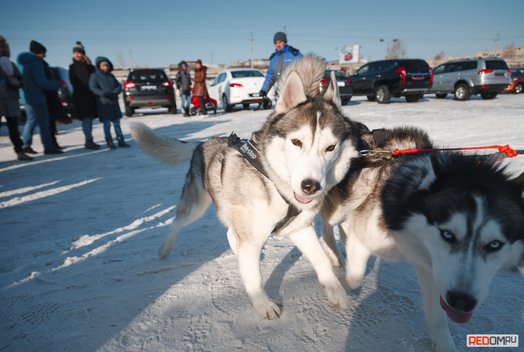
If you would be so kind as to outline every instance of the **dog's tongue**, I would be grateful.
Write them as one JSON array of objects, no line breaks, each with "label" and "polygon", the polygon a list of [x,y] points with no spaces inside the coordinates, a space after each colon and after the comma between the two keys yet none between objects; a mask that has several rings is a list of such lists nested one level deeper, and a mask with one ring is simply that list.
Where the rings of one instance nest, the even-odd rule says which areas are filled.
[{"label": "dog's tongue", "polygon": [[456,310],[449,306],[445,300],[441,297],[440,298],[440,303],[442,308],[447,314],[450,319],[455,322],[463,324],[467,323],[470,319],[473,313],[469,312],[464,312]]},{"label": "dog's tongue", "polygon": [[313,199],[313,198],[305,196],[300,195],[295,192],[294,191],[294,195],[297,201],[299,201],[301,203],[306,204],[312,201]]}]

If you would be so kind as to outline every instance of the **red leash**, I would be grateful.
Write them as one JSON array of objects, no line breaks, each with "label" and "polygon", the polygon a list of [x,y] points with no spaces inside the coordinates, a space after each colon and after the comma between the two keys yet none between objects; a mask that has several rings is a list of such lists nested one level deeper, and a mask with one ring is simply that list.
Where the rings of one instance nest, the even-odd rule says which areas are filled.
[{"label": "red leash", "polygon": [[493,149],[497,149],[499,153],[503,154],[510,158],[512,158],[524,153],[523,151],[517,151],[512,148],[508,145],[500,146],[502,145],[491,145],[489,146],[463,147],[451,148],[426,149],[396,149],[391,152],[393,157],[396,157],[401,155],[423,153],[429,152],[444,151],[453,151],[476,150]]}]

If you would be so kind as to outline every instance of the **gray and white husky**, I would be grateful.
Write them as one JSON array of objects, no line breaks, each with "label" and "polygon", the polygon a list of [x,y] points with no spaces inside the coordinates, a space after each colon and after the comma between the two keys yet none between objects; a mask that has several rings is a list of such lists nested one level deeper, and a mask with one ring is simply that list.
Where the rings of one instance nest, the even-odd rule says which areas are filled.
[{"label": "gray and white husky", "polygon": [[[524,254],[524,174],[512,180],[496,160],[448,152],[405,156],[386,161],[378,159],[352,163],[352,169],[342,183],[332,189],[322,210],[324,238],[327,252],[336,267],[341,262],[333,235],[333,227],[339,225],[340,237],[345,243],[347,258],[345,270],[347,283],[354,289],[362,284],[368,258],[372,255],[393,260],[405,259],[415,266],[422,294],[426,318],[433,346],[436,351],[454,351],[455,346],[448,328],[447,317],[458,323],[467,323],[475,309],[485,300],[493,277],[499,269],[518,266]],[[407,148],[432,148],[432,143],[423,131],[411,128],[396,128],[367,135],[369,148],[379,151]]]},{"label": "gray and white husky", "polygon": [[357,148],[360,125],[343,116],[339,109],[339,94],[334,76],[328,91],[321,97],[319,93],[319,82],[326,68],[323,63],[310,57],[305,57],[292,65],[280,83],[280,97],[273,112],[259,131],[255,131],[250,142],[241,143],[239,149],[245,151],[244,157],[232,144],[238,144],[230,138],[212,138],[200,144],[185,143],[181,141],[159,137],[143,124],[133,124],[131,128],[134,137],[142,148],[153,157],[168,163],[179,163],[191,159],[191,163],[177,208],[176,217],[160,250],[160,258],[166,258],[170,253],[174,240],[181,229],[201,217],[212,202],[216,205],[218,216],[228,229],[227,236],[231,248],[238,258],[239,268],[247,293],[256,311],[264,318],[273,319],[281,316],[281,307],[270,299],[262,287],[260,265],[260,255],[264,244],[272,233],[288,236],[312,264],[330,302],[344,310],[347,306],[347,294],[334,273],[329,259],[323,250],[312,225],[313,220],[330,188],[342,180],[350,166],[351,160],[358,155]]}]

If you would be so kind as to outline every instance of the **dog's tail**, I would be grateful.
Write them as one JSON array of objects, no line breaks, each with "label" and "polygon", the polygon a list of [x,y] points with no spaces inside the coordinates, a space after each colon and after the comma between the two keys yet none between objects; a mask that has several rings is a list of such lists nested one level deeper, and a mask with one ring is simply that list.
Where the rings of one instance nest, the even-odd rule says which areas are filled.
[{"label": "dog's tail", "polygon": [[191,160],[193,152],[200,143],[194,142],[185,142],[177,139],[162,137],[154,133],[154,131],[141,122],[129,122],[130,129],[134,138],[142,149],[145,152],[154,158],[168,164],[177,164]]}]

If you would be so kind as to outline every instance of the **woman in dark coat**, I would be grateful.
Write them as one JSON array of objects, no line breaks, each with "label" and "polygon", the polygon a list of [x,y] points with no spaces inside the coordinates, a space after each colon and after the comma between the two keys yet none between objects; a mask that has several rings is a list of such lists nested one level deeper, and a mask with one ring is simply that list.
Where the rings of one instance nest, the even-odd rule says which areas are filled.
[{"label": "woman in dark coat", "polygon": [[112,73],[113,66],[110,60],[105,57],[97,57],[95,61],[96,65],[96,71],[90,76],[89,83],[89,87],[91,91],[96,97],[96,102],[99,119],[103,122],[105,137],[108,147],[112,149],[116,148],[111,135],[111,122],[114,127],[119,147],[129,147],[129,144],[126,143],[120,126],[120,120],[123,116],[119,105],[118,96],[121,92],[122,88],[120,84]]},{"label": "woman in dark coat", "polygon": [[203,116],[207,116],[207,110],[204,101],[204,97],[208,95],[206,84],[207,67],[202,65],[202,61],[199,59],[195,61],[195,70],[194,79],[193,96],[197,96],[200,107],[200,114]]},{"label": "woman in dark coat", "polygon": [[70,81],[73,87],[73,104],[75,108],[75,117],[82,121],[82,127],[85,138],[85,148],[93,150],[97,150],[100,146],[93,141],[92,130],[93,119],[97,117],[96,102],[95,97],[89,88],[89,78],[91,74],[95,72],[95,68],[85,53],[85,50],[81,42],[77,42],[73,48],[73,62],[69,67],[69,75]]}]

